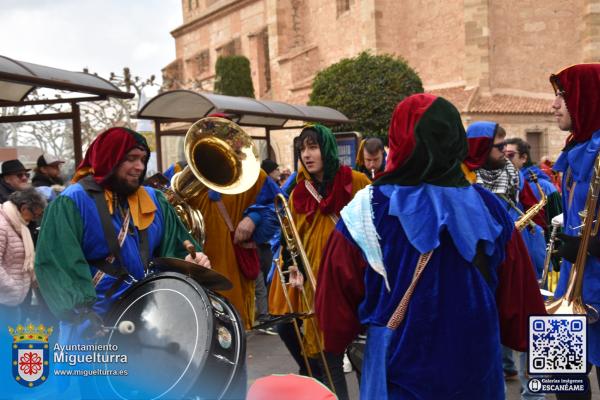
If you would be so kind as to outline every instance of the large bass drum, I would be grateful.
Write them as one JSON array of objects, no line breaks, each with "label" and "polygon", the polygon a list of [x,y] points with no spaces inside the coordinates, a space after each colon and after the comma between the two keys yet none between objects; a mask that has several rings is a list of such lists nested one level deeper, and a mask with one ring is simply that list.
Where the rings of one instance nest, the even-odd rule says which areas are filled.
[{"label": "large bass drum", "polygon": [[223,297],[201,286],[191,278],[177,272],[161,272],[149,276],[132,286],[117,302],[105,321],[105,325],[114,327],[103,342],[107,345],[106,354],[119,354],[128,356],[125,364],[106,363],[102,366],[107,370],[127,370],[126,375],[107,375],[97,379],[97,388],[104,398],[139,399],[171,399],[194,398],[219,399],[224,396],[238,377],[245,361],[245,335],[239,315],[233,306]]}]

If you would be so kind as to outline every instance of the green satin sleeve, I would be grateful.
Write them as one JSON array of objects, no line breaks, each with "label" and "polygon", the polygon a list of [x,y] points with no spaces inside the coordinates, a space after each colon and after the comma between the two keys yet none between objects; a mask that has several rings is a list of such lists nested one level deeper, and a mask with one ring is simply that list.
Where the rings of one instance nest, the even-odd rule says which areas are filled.
[{"label": "green satin sleeve", "polygon": [[52,312],[60,319],[68,319],[75,308],[92,305],[96,299],[96,292],[92,282],[90,269],[82,250],[83,224],[80,214],[73,200],[65,196],[59,196],[50,203],[44,214],[36,247],[35,262],[35,274],[43,297]]}]

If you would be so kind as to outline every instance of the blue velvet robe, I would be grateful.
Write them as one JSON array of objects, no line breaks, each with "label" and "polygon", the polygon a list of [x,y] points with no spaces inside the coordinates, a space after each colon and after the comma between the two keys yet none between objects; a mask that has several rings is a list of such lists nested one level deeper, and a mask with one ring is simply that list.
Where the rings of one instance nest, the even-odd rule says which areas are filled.
[{"label": "blue velvet robe", "polygon": [[[564,224],[563,233],[576,237],[581,229],[577,228],[582,223],[578,213],[584,208],[593,170],[593,164],[600,148],[600,131],[596,131],[590,140],[576,145],[569,150],[562,153],[556,162],[554,169],[563,173],[562,191],[563,195]],[[583,290],[583,302],[591,305],[600,311],[600,259],[590,256],[587,261],[584,273]],[[587,325],[588,362],[600,367],[600,323]],[[558,283],[555,293],[555,299],[565,293],[572,264],[563,259]]]},{"label": "blue velvet robe", "polygon": [[[504,399],[504,384],[501,359],[501,342],[522,351],[526,345],[526,314],[543,312],[543,303],[538,291],[532,266],[527,258],[515,258],[513,242],[521,252],[525,249],[519,235],[515,235],[513,222],[495,195],[476,185],[463,188],[445,188],[426,185],[407,187],[390,185],[364,189],[371,190],[372,222],[376,229],[386,277],[369,263],[369,250],[357,243],[362,237],[351,234],[343,214],[327,246],[317,284],[316,312],[323,331],[326,350],[333,352],[341,352],[366,324],[368,335],[361,385],[361,399]],[[410,301],[405,319],[396,331],[385,326],[411,282],[419,254],[434,250]],[[489,267],[487,281],[472,262],[478,246],[485,253]],[[510,257],[510,263],[500,264]],[[529,304],[523,299],[531,296]]]}]

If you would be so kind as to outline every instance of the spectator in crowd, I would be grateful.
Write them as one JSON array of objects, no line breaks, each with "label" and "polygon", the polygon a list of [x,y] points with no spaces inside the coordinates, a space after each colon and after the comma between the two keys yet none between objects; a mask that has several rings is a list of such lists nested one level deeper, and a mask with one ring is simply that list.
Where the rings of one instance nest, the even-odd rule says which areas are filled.
[{"label": "spectator in crowd", "polygon": [[35,284],[34,265],[34,245],[28,225],[31,221],[38,219],[42,216],[46,203],[42,195],[31,187],[21,191],[14,191],[0,207],[0,320],[4,322],[17,323],[22,322],[22,306],[31,288]]},{"label": "spectator in crowd", "polygon": [[272,160],[267,158],[268,159],[263,160],[261,164],[261,168],[276,182],[279,183],[281,172],[279,166],[276,162]]},{"label": "spectator in crowd", "polygon": [[25,189],[30,187],[29,180],[31,169],[27,169],[18,159],[3,161],[0,171],[0,203],[3,203],[7,201],[10,194],[16,191]]},{"label": "spectator in crowd", "polygon": [[50,187],[54,185],[64,185],[64,181],[61,175],[61,166],[65,161],[53,156],[45,154],[47,155],[40,155],[37,161],[37,168],[35,169],[35,173],[32,179],[32,186],[37,187],[46,186]]},{"label": "spectator in crowd", "polygon": [[283,168],[281,171],[280,177],[279,178],[279,182],[280,186],[283,186],[288,179],[292,174],[292,170],[291,172],[290,168]]},{"label": "spectator in crowd", "polygon": [[380,138],[374,137],[363,139],[360,144],[356,160],[356,170],[364,173],[372,181],[375,179],[376,175],[384,171],[386,154],[383,142]]}]

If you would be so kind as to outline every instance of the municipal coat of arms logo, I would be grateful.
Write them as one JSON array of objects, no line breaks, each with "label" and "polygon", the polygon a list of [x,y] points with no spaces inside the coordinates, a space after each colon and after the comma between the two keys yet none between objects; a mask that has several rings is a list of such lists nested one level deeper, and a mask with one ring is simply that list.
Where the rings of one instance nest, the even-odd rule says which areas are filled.
[{"label": "municipal coat of arms logo", "polygon": [[35,387],[45,382],[49,376],[50,367],[49,346],[48,339],[54,330],[51,326],[47,328],[42,324],[36,327],[32,323],[26,326],[18,325],[15,330],[9,326],[8,329],[13,338],[12,349],[12,368],[13,378],[20,384],[27,387]]}]

